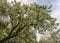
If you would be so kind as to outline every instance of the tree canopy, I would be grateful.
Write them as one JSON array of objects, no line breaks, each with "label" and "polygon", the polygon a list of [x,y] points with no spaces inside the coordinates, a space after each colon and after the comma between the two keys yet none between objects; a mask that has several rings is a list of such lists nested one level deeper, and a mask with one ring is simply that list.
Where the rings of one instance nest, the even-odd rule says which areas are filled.
[{"label": "tree canopy", "polygon": [[13,43],[37,43],[36,40],[36,35],[35,35],[37,30],[40,32],[38,33],[42,33],[47,30],[51,31],[53,29],[58,28],[56,27],[60,24],[56,23],[56,19],[51,17],[50,15],[51,9],[50,10],[51,6],[47,7],[49,6],[41,5],[39,5],[35,3],[31,3],[30,5],[24,5],[26,4],[22,5],[20,4],[22,3],[15,1],[17,0],[15,0],[11,3],[7,2],[7,0],[0,0],[0,42],[3,43],[10,43],[8,42]]}]

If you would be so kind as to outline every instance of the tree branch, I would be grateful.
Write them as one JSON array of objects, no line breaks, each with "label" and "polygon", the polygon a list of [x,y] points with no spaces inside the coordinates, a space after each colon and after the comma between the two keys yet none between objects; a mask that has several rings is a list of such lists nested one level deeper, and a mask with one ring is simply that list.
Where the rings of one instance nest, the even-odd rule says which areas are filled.
[{"label": "tree branch", "polygon": [[20,23],[18,22],[16,26],[14,27],[13,28],[10,32],[8,36],[11,36],[12,32],[17,28]]},{"label": "tree branch", "polygon": [[[17,28],[20,23],[19,19],[18,22],[15,27],[14,25],[13,28],[10,32],[8,36],[10,36],[15,29]],[[14,19],[10,16],[12,15],[9,15],[12,20]],[[11,22],[12,24],[12,21]]]},{"label": "tree branch", "polygon": [[[1,40],[0,41],[2,43],[8,40],[17,36],[19,32],[21,32],[26,26],[30,26],[28,25],[24,25],[21,29],[20,26],[16,32],[16,34],[12,35],[10,35],[13,31],[15,28],[13,28],[10,34],[5,38]],[[34,24],[29,24],[32,25]],[[36,25],[35,23],[34,25]],[[19,23],[18,22],[18,24],[19,24]]]},{"label": "tree branch", "polygon": [[24,25],[23,27],[18,29],[16,33],[17,34],[11,35],[13,36],[8,36],[5,38],[1,40],[0,41],[2,43],[5,41],[15,37],[19,34],[17,33],[20,32],[27,26],[29,25]]}]

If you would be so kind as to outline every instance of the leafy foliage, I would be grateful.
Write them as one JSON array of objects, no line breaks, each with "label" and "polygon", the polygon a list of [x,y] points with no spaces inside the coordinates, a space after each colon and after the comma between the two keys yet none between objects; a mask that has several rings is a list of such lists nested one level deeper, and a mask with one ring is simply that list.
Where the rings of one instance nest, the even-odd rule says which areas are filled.
[{"label": "leafy foliage", "polygon": [[[54,22],[57,20],[55,18],[53,18],[50,15],[48,11],[52,11],[50,9],[51,6],[49,8],[46,6],[45,5],[42,5],[42,6],[38,5],[35,3],[30,4],[30,6],[29,5],[21,5],[20,2],[18,2],[15,0],[11,4],[7,2],[6,0],[5,1],[4,0],[0,0],[1,3],[0,3],[0,18],[1,20],[0,20],[0,42],[6,42],[6,43],[9,43],[10,42],[10,43],[38,43],[36,42],[36,35],[35,34],[36,34],[36,30],[38,30],[40,33],[43,33],[44,31],[49,30],[49,31],[55,28],[55,27],[57,27],[57,23]],[[33,28],[32,27],[34,27],[34,30],[32,31]],[[9,17],[7,18],[7,17]],[[4,18],[2,19],[2,18]],[[6,20],[4,21],[4,20]],[[4,1],[4,2],[3,2]],[[2,21],[3,20],[3,21]]]}]

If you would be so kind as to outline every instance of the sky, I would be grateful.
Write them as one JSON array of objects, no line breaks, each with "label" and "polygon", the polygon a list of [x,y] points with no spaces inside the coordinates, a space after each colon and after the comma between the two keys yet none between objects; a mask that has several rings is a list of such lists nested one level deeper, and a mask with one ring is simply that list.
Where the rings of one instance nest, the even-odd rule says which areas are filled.
[{"label": "sky", "polygon": [[[52,9],[51,16],[57,19],[57,23],[58,21],[60,24],[60,0],[18,0],[16,1],[21,1],[22,4],[29,4],[34,2],[40,5],[44,5],[43,4],[48,6],[52,4]],[[41,38],[38,38],[42,35],[41,34],[37,34],[38,40]],[[8,1],[11,2],[11,0]],[[38,36],[38,35],[39,35],[40,36]]]}]

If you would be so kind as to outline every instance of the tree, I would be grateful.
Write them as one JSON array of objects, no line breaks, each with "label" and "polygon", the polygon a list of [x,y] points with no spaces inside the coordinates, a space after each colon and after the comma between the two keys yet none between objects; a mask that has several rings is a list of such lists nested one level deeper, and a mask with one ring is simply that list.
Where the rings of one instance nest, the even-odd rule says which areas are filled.
[{"label": "tree", "polygon": [[41,43],[60,43],[60,29],[57,29],[56,32],[51,32],[51,37],[50,37],[46,39],[42,39],[38,42]]},{"label": "tree", "polygon": [[48,7],[44,5],[39,5],[35,3],[33,3],[29,5],[21,5],[20,2],[18,2],[15,0],[11,3],[9,3],[5,0],[4,2],[4,0],[0,0],[0,42],[2,43],[6,43],[4,42],[9,43],[9,42],[12,43],[37,43],[36,41],[36,37],[35,33],[36,35],[36,30],[37,30],[41,33],[42,33],[47,30],[49,30],[50,31],[58,26],[58,23],[54,22],[56,21],[56,19],[51,17],[49,12],[51,12],[50,7]]}]

